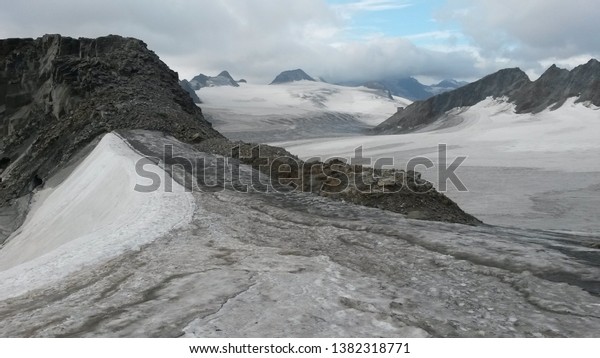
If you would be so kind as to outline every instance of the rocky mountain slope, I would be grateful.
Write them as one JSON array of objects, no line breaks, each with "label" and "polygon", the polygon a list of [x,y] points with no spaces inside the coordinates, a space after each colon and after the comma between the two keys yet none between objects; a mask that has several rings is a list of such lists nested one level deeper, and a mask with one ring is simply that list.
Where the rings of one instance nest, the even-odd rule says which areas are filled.
[{"label": "rocky mountain slope", "polygon": [[297,69],[293,70],[284,71],[275,77],[275,78],[270,84],[272,85],[292,82],[305,80],[310,81],[315,81],[314,79],[301,69]]},{"label": "rocky mountain slope", "polygon": [[198,142],[203,139],[222,136],[204,119],[201,111],[178,83],[178,74],[169,69],[141,40],[116,36],[109,36],[96,39],[81,38],[77,39],[55,35],[47,35],[37,39],[14,39],[0,40],[0,151],[1,165],[0,204],[26,194],[46,180],[59,166],[99,135],[120,128],[142,128],[163,131],[187,142]]},{"label": "rocky mountain slope", "polygon": [[551,66],[538,80],[532,82],[524,72],[517,68],[500,70],[477,81],[455,90],[437,95],[425,101],[416,102],[398,112],[374,129],[374,133],[383,134],[402,133],[417,130],[436,121],[453,109],[475,105],[488,97],[498,98],[505,97],[507,101],[516,104],[516,113],[538,113],[549,107],[553,109],[559,108],[569,97],[578,97],[577,102],[589,102],[597,106],[600,105],[600,64],[597,60],[593,59],[587,63],[577,67],[570,71]]}]

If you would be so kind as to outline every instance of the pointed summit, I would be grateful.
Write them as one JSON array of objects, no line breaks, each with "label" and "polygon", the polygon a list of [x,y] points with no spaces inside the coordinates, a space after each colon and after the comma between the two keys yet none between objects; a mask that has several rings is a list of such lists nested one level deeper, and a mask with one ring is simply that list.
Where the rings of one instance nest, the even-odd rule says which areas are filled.
[{"label": "pointed summit", "polygon": [[236,82],[226,69],[220,73],[219,74],[217,77],[221,77],[229,79],[233,82]]},{"label": "pointed summit", "polygon": [[189,81],[190,85],[194,90],[198,90],[204,87],[215,87],[226,86],[239,87],[238,82],[233,79],[227,70],[220,72],[216,77],[210,77],[203,74],[200,74]]}]

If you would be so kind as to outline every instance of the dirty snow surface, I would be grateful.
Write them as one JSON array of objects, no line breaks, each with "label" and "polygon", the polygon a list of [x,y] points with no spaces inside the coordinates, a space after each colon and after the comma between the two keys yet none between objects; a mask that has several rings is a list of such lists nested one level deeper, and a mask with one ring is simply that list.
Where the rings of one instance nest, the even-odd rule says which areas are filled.
[{"label": "dirty snow surface", "polygon": [[[409,220],[398,214],[333,201],[303,193],[241,193],[232,189],[232,183],[246,181],[261,174],[232,160],[225,167],[235,166],[239,175],[222,177],[223,190],[200,186],[188,193],[175,183],[173,192],[137,193],[132,188],[141,179],[131,173],[133,163],[141,154],[160,158],[164,144],[173,145],[175,155],[206,163],[196,174],[210,173],[221,160],[161,134],[138,131],[107,135],[96,148],[58,187],[41,190],[24,226],[0,249],[1,261],[0,336],[205,337],[442,337],[577,337],[600,336],[600,277],[598,237],[489,226],[476,227]],[[146,165],[166,181],[171,177],[187,188],[186,172],[159,165]]]}]

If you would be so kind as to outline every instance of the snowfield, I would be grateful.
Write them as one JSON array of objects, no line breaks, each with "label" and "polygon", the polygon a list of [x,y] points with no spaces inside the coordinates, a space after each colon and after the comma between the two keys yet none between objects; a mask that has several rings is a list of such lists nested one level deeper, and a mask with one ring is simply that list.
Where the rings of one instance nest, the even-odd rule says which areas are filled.
[{"label": "snowfield", "polygon": [[[0,300],[0,336],[71,337],[427,337],[598,337],[600,330],[600,272],[598,250],[591,247],[600,243],[596,237],[486,226],[477,227],[410,220],[399,214],[333,201],[306,193],[240,193],[231,189],[232,177],[224,178],[228,189],[218,191],[202,188],[192,193],[133,193],[130,165],[140,156],[115,135],[107,135],[87,159],[35,209],[21,232],[12,237],[10,246],[0,249],[3,261],[22,252],[10,247],[44,245],[45,235],[51,239],[72,226],[71,241],[59,245],[55,238],[45,248],[49,252],[1,272],[2,296]],[[214,166],[218,157],[196,151],[191,146],[154,132],[136,131],[120,133],[139,153],[160,158],[163,145],[172,145],[176,155],[192,160],[202,158]],[[240,167],[243,178],[261,174],[244,165]],[[85,201],[93,206],[88,209],[79,205]],[[35,223],[47,223],[34,232]],[[185,176],[170,172],[177,181]],[[45,215],[58,209],[59,216]],[[61,197],[52,195],[63,189]]]},{"label": "snowfield", "polygon": [[[180,225],[190,222],[194,207],[193,197],[176,182],[171,193],[160,190],[150,193],[141,193],[134,190],[136,183],[143,185],[149,184],[135,173],[135,163],[142,158],[115,134],[107,134],[77,168],[58,186],[39,191],[34,197],[32,206],[24,224],[8,239],[0,251],[0,299],[16,296],[39,286],[46,285],[90,265],[107,260],[129,250],[136,250]],[[164,177],[164,170],[147,164],[144,168]]]},{"label": "snowfield", "polygon": [[[600,232],[600,167],[600,142],[597,137],[600,132],[600,109],[581,103],[575,104],[574,97],[556,111],[547,110],[537,114],[515,114],[513,104],[489,98],[470,108],[456,109],[437,122],[418,132],[398,135],[337,137],[284,141],[271,141],[269,144],[283,147],[302,158],[320,157],[325,158],[336,157],[351,158],[357,148],[362,146],[363,156],[374,158],[393,158],[396,166],[402,169],[411,158],[424,156],[438,164],[438,144],[445,143],[448,148],[448,166],[456,157],[467,156],[466,160],[456,173],[470,192],[458,192],[450,182],[447,194],[466,211],[490,224],[592,233]],[[439,187],[437,170],[420,167],[425,177]]]},{"label": "snowfield", "polygon": [[396,112],[397,107],[406,107],[411,101],[401,98],[388,99],[383,92],[363,87],[347,87],[312,81],[300,81],[278,85],[266,85],[240,84],[240,87],[206,87],[196,92],[203,102],[201,106],[206,117],[213,123],[215,128],[230,138],[239,139],[251,142],[260,142],[271,141],[275,138],[283,139],[296,138],[313,138],[331,135],[347,135],[359,133],[382,122]]}]

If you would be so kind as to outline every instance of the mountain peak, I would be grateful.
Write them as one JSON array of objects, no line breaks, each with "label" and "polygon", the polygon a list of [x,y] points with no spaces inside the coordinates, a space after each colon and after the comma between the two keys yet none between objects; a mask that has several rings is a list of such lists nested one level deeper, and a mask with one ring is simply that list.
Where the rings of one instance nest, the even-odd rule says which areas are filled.
[{"label": "mountain peak", "polygon": [[214,77],[207,76],[203,74],[200,74],[189,81],[189,84],[193,90],[199,90],[205,87],[215,87],[226,86],[239,87],[238,81],[235,81],[228,71],[224,70]]},{"label": "mountain peak", "polygon": [[296,69],[294,70],[290,70],[281,72],[270,84],[279,84],[292,82],[306,80],[315,82],[315,80],[305,72],[301,69]]},{"label": "mountain peak", "polygon": [[228,71],[226,70],[225,70],[221,72],[216,76],[218,77],[222,77],[227,78],[233,81],[235,81]]}]

